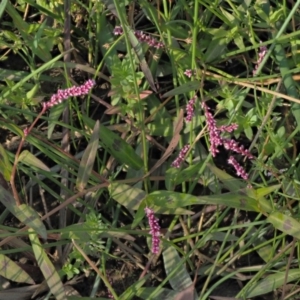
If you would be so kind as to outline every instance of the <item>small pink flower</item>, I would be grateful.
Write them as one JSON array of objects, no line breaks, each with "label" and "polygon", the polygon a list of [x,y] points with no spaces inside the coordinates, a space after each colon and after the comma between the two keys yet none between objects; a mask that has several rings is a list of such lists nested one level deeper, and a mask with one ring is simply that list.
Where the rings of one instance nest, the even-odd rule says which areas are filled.
[{"label": "small pink flower", "polygon": [[187,123],[188,122],[191,122],[192,118],[194,115],[194,106],[197,99],[197,96],[196,95],[190,99],[186,107],[186,111],[187,115],[185,119]]},{"label": "small pink flower", "polygon": [[160,227],[158,221],[159,220],[155,217],[154,212],[153,210],[147,207],[146,206],[145,211],[146,215],[148,219],[148,221],[150,228],[150,233],[152,237],[152,247],[151,251],[153,254],[157,254],[159,253],[160,239],[159,240],[160,234]]},{"label": "small pink flower", "polygon": [[192,74],[193,76],[193,71],[191,69],[187,69],[184,73],[184,75],[185,75],[189,78],[191,78]]},{"label": "small pink flower", "polygon": [[27,127],[23,130],[23,131],[25,138],[29,133],[29,131]]},{"label": "small pink flower", "polygon": [[116,35],[122,35],[123,34],[123,30],[121,26],[116,26],[113,31],[113,34]]},{"label": "small pink flower", "polygon": [[190,145],[188,144],[184,146],[181,150],[178,156],[173,162],[171,165],[171,166],[176,168],[180,168],[181,165],[185,158],[186,154],[189,150],[190,149]]}]

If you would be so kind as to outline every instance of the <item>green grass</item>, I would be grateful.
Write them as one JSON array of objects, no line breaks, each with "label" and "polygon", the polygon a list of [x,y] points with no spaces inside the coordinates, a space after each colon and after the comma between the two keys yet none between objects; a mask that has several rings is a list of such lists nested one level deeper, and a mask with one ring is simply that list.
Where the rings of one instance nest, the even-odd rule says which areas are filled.
[{"label": "green grass", "polygon": [[[42,1],[17,1],[1,1],[0,8],[1,23],[0,116],[0,253],[2,264],[0,275],[11,283],[10,292],[19,294],[15,298],[25,299],[24,288],[46,280],[49,288],[39,291],[47,299],[109,299],[110,294],[116,299],[210,299],[214,296],[242,299],[299,299],[299,263],[300,215],[298,202],[300,198],[299,145],[300,132],[299,97],[299,0],[292,4],[288,1],[166,1]],[[214,158],[210,151],[211,141],[203,101],[209,107],[218,127],[237,124],[239,128],[229,133],[222,133],[222,137],[233,139],[250,151],[255,159],[245,160],[243,156],[221,147]],[[97,83],[87,95],[72,97],[41,114],[42,104],[59,90],[83,84],[90,78]],[[151,254],[151,236],[144,208],[150,207],[161,225],[159,255]],[[242,179],[227,161],[232,154],[249,175],[247,180]],[[65,296],[64,284],[76,279],[80,281],[72,286],[83,296]],[[186,104],[196,95],[192,122],[185,122]],[[190,146],[179,168],[172,167],[172,163],[186,144]],[[151,47],[137,35],[141,29],[154,44],[161,42],[163,47]],[[44,276],[36,277],[27,264],[38,268]],[[267,46],[267,51],[256,68],[262,46]],[[17,263],[22,256],[28,259],[23,269]],[[114,35],[115,26],[122,26],[123,34]],[[28,136],[24,136],[24,129],[34,125]],[[71,38],[71,49],[66,49],[68,34]],[[192,77],[185,76],[186,70],[192,70]],[[7,291],[0,289],[0,299]],[[67,31],[68,17],[72,26]],[[70,16],[65,12],[70,4]]]}]

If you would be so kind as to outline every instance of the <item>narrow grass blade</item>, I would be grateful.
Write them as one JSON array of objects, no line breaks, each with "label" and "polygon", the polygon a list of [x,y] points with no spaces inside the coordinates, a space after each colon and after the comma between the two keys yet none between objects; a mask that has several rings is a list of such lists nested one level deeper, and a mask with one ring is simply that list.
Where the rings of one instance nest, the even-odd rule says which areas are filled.
[{"label": "narrow grass blade", "polygon": [[81,160],[78,172],[78,174],[76,182],[76,186],[79,191],[82,191],[86,186],[93,168],[94,163],[97,152],[98,147],[99,133],[99,122],[98,120],[95,124],[89,143],[85,151]]},{"label": "narrow grass blade", "polygon": [[13,261],[9,258],[6,256],[2,254],[0,254],[0,275],[10,280],[21,283],[33,284],[35,283],[31,277],[20,267]]},{"label": "narrow grass blade", "polygon": [[[283,285],[295,280],[299,280],[300,274],[300,270],[298,269],[290,269],[292,270],[287,270],[283,272],[279,272],[275,274],[270,275],[266,277],[259,282],[245,295],[247,299],[266,294],[274,291],[278,288],[283,286]],[[287,275],[286,277],[286,273],[288,273]]]},{"label": "narrow grass blade", "polygon": [[178,292],[165,288],[160,288],[160,289],[152,287],[145,287],[147,288],[142,288],[139,290],[138,290],[136,295],[141,298],[145,300],[148,300],[150,295],[152,295],[152,299],[173,299],[177,293]]},{"label": "narrow grass blade", "polygon": [[55,297],[55,299],[60,300],[64,300],[66,299],[64,289],[60,277],[52,263],[48,257],[39,240],[33,229],[29,229],[29,237],[32,244],[32,248],[37,261],[39,267],[44,276],[45,279],[52,293]]},{"label": "narrow grass blade", "polygon": [[20,155],[18,158],[18,162],[21,162],[29,166],[29,167],[33,167],[33,166],[48,172],[50,172],[50,170],[44,163],[31,153],[27,150],[24,150]]},{"label": "narrow grass blade", "polygon": [[[140,170],[143,166],[143,161],[140,156],[137,155],[132,147],[116,134],[104,126],[100,124],[100,129],[99,134],[100,138],[100,142],[107,151],[115,158],[121,163],[129,166],[136,170]],[[87,117],[83,116],[84,121],[90,128],[94,127],[94,121]]]},{"label": "narrow grass blade", "polygon": [[8,0],[2,0],[0,4],[0,20],[2,17],[3,13],[5,10],[6,6],[8,2]]},{"label": "narrow grass blade", "polygon": [[121,300],[129,300],[133,298],[136,294],[139,289],[144,285],[149,278],[150,276],[150,274],[147,274],[146,276],[137,281],[128,288],[119,298]]},{"label": "narrow grass blade", "polygon": [[162,95],[163,98],[169,97],[182,94],[185,94],[195,90],[199,88],[199,81],[190,81],[188,82],[183,84]]}]

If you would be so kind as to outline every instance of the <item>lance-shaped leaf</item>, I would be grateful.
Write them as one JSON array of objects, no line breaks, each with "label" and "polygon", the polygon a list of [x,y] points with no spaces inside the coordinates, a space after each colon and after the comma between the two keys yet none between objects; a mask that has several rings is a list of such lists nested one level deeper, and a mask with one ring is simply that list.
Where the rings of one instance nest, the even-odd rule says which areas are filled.
[{"label": "lance-shaped leaf", "polygon": [[16,263],[6,256],[2,254],[0,254],[0,275],[10,280],[21,283],[33,284],[35,283],[31,277],[19,266]]},{"label": "lance-shaped leaf", "polygon": [[[177,252],[174,247],[170,246],[163,252],[163,257],[165,269],[167,275],[169,279],[169,283],[174,290],[180,292],[182,291],[192,297],[188,297],[185,299],[191,299],[191,300],[196,298],[196,294],[194,286],[192,281],[187,271],[184,266],[183,261],[179,256]],[[184,299],[177,297],[179,294],[176,295],[177,299]],[[180,268],[177,267],[180,266]]]},{"label": "lance-shaped leaf", "polygon": [[14,199],[12,195],[0,185],[0,200],[3,205],[18,219],[23,223],[28,226],[34,229],[42,238],[46,239],[47,237],[47,233],[45,225],[44,225],[36,211],[28,205],[24,204],[17,206]]},{"label": "lance-shaped leaf", "polygon": [[12,168],[12,166],[10,162],[6,151],[2,145],[0,143],[0,172],[1,172],[3,176],[6,181],[9,181],[10,179]]},{"label": "lance-shaped leaf", "polygon": [[29,228],[29,236],[32,246],[33,251],[39,267],[44,276],[45,279],[51,291],[55,298],[56,299],[60,300],[64,300],[66,299],[64,289],[59,275],[56,270],[54,266],[48,257],[39,240],[33,229]]},{"label": "lance-shaped leaf", "polygon": [[99,132],[99,122],[98,120],[95,124],[92,135],[91,136],[90,141],[84,153],[79,167],[78,174],[76,182],[77,190],[81,191],[85,188],[89,179],[89,177],[92,171],[96,155],[98,146]]},{"label": "lance-shaped leaf", "polygon": [[267,276],[260,281],[250,289],[246,295],[243,295],[248,299],[252,299],[257,296],[263,295],[274,291],[278,288],[292,281],[299,280],[300,273],[300,269],[296,269],[288,270],[289,269],[285,270],[285,271],[274,274]]},{"label": "lance-shaped leaf", "polygon": [[280,212],[274,212],[269,215],[269,216],[267,220],[277,229],[281,231],[298,239],[300,239],[300,223],[292,217],[284,214]]},{"label": "lance-shaped leaf", "polygon": [[[234,208],[238,208],[243,210],[261,212],[271,212],[272,208],[265,198],[262,197],[258,199],[254,198],[255,194],[253,193],[249,193],[247,189],[242,189],[235,192],[223,193],[224,194],[203,196],[199,197],[183,193],[179,193],[171,191],[156,191],[146,196],[145,201],[151,205],[155,205],[161,207],[173,208],[176,207],[183,207],[191,205],[204,204],[210,204],[223,205]],[[253,197],[251,197],[247,194],[253,194]]]},{"label": "lance-shaped leaf", "polygon": [[33,166],[46,171],[50,172],[50,170],[44,163],[31,153],[27,150],[24,150],[20,155],[18,158],[18,162],[21,162],[31,167]]}]

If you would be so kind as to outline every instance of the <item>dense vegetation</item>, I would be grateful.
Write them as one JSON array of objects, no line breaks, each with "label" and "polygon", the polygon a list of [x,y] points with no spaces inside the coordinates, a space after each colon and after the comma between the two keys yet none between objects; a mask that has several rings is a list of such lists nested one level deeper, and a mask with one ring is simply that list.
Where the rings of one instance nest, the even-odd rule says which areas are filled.
[{"label": "dense vegetation", "polygon": [[157,1],[79,0],[2,0],[0,6],[1,25],[0,40],[1,51],[0,116],[0,272],[3,282],[0,292],[0,299],[192,299],[300,299],[299,239],[300,235],[299,145],[300,131],[299,69],[300,1],[236,0]]}]

